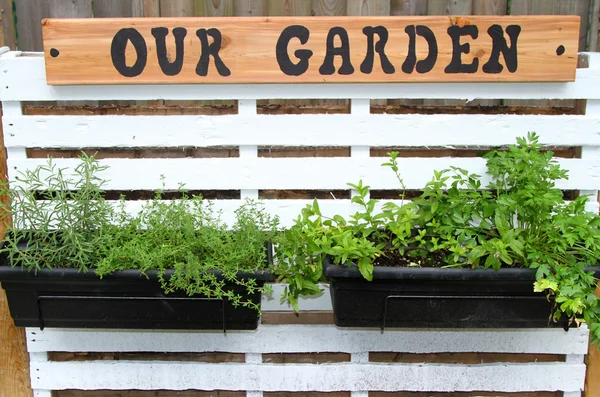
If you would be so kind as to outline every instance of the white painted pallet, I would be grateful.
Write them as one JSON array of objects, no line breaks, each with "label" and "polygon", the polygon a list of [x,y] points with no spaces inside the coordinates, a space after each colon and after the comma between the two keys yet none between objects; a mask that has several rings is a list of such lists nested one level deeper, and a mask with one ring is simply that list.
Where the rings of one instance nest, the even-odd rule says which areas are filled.
[{"label": "white painted pallet", "polygon": [[[9,176],[40,164],[44,160],[27,158],[27,148],[77,149],[82,148],[156,148],[238,146],[239,158],[181,159],[106,159],[101,162],[112,167],[103,175],[110,180],[108,189],[154,189],[160,186],[160,174],[166,175],[167,188],[175,188],[183,181],[189,189],[240,189],[240,200],[215,200],[215,208],[222,210],[226,221],[245,198],[257,198],[259,189],[348,189],[346,183],[363,179],[375,189],[398,189],[392,173],[379,166],[385,159],[370,157],[370,149],[383,147],[472,149],[509,144],[533,130],[547,146],[582,147],[582,159],[559,159],[570,172],[570,179],[559,184],[562,189],[576,189],[595,198],[600,188],[600,53],[587,53],[590,69],[578,69],[575,83],[445,83],[258,85],[47,86],[42,54],[13,52],[0,48],[0,97],[2,101],[4,137],[8,153]],[[566,332],[560,329],[490,330],[391,330],[341,329],[331,325],[260,325],[257,331],[206,332],[27,329],[32,382],[37,397],[50,397],[51,390],[70,389],[157,389],[245,390],[250,397],[262,396],[262,391],[351,391],[354,397],[366,397],[369,391],[563,391],[566,397],[580,396],[584,384],[588,331],[585,327]],[[587,99],[586,115],[402,115],[370,114],[370,99],[388,98],[465,99]],[[21,101],[152,100],[239,100],[238,114],[221,116],[25,116],[21,108]],[[369,352],[430,353],[467,352],[565,354],[566,362],[470,364],[406,364],[369,362]],[[50,362],[47,353],[55,351],[74,352],[218,352],[245,353],[247,362],[214,364],[170,361],[116,361]],[[351,99],[351,114],[330,115],[257,115],[256,99]],[[432,170],[456,165],[484,175],[484,161],[472,158],[408,158],[399,159],[407,187],[418,190],[432,177]],[[350,158],[258,158],[259,146],[350,146]],[[319,365],[263,363],[262,354],[281,353],[350,352],[351,362]],[[281,217],[283,225],[288,226],[308,200],[263,200],[268,211]],[[301,300],[302,311],[331,311],[331,303],[326,284],[322,295]],[[320,205],[323,213],[349,215],[357,209],[349,200],[323,200]],[[284,285],[275,284],[273,297],[263,297],[263,312],[292,310],[278,301]],[[57,165],[71,167],[75,160],[59,158]],[[128,202],[128,210],[137,211],[144,202]],[[594,199],[589,208],[599,211]]]}]

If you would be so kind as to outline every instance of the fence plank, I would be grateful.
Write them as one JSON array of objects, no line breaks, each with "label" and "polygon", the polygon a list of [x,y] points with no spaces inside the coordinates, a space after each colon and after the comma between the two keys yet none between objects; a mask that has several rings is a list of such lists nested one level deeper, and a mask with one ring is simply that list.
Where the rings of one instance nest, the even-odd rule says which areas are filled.
[{"label": "fence plank", "polygon": [[233,0],[196,0],[195,7],[196,11],[195,16],[217,17],[232,16],[233,14]]},{"label": "fence plank", "polygon": [[268,12],[269,16],[310,16],[312,4],[311,0],[268,0]]},{"label": "fence plank", "polygon": [[8,46],[12,50],[16,50],[16,33],[14,21],[13,4],[13,0],[0,0],[1,24],[1,30],[0,34],[2,35],[0,42],[4,46]]},{"label": "fence plank", "polygon": [[589,51],[600,51],[600,0],[594,0],[590,12],[590,29],[589,27],[590,36],[588,45]]},{"label": "fence plank", "polygon": [[50,6],[48,1],[44,0],[20,0],[15,3],[16,7],[17,21],[16,25],[18,38],[17,45],[18,49],[22,51],[42,51],[43,47],[41,31],[41,20],[50,16]]},{"label": "fence plank", "polygon": [[109,18],[126,17],[143,16],[142,9],[142,4],[137,0],[93,0],[93,14],[95,18]]},{"label": "fence plank", "polygon": [[268,15],[268,4],[267,0],[236,0],[233,4],[233,16],[264,16]]},{"label": "fence plank", "polygon": [[427,15],[427,1],[419,0],[392,0],[390,7],[390,15]]},{"label": "fence plank", "polygon": [[362,0],[358,1],[348,0],[347,5],[347,15],[356,16],[385,16],[390,15],[391,9],[391,4],[390,0]]}]

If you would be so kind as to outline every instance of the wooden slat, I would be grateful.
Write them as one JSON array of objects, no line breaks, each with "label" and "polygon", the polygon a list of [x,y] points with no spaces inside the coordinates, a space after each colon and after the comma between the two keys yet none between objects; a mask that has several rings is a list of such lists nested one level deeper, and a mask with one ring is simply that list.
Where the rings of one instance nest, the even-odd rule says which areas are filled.
[{"label": "wooden slat", "polygon": [[[486,148],[511,144],[531,130],[537,132],[543,145],[568,147],[588,145],[600,145],[600,116],[561,115],[553,116],[527,115],[457,115],[373,114],[364,116],[341,114],[307,114],[303,115],[213,116],[54,116],[4,116],[7,147],[72,149],[87,148],[125,149],[147,148],[224,147],[247,145],[306,148],[329,146],[336,148],[353,146],[390,147],[430,147],[456,150]],[[340,157],[348,152],[338,152]]]},{"label": "wooden slat", "polygon": [[264,312],[261,318],[261,323],[273,325],[278,324],[334,324],[333,312],[302,312],[298,313],[288,312]]},{"label": "wooden slat", "polygon": [[[78,84],[211,83],[253,83],[394,82],[405,81],[418,82],[461,81],[573,81],[577,55],[576,47],[579,18],[570,16],[506,17],[474,16],[456,21],[445,17],[423,17],[401,20],[389,17],[376,19],[360,18],[349,19],[334,16],[317,20],[293,18],[195,19],[167,23],[153,19],[103,20],[49,19],[43,24],[47,83],[53,85]],[[208,23],[227,37],[227,44],[219,56],[228,69],[217,72],[215,66],[210,67],[207,76],[200,76],[195,72],[201,46],[191,46],[188,40],[181,70],[173,76],[166,76],[159,67],[154,46],[150,46],[146,64],[135,76],[127,76],[114,65],[111,56],[111,43],[116,30],[133,27],[143,36],[146,43],[155,41],[149,31],[158,24],[169,27],[184,27],[190,31]],[[330,28],[340,25],[346,29],[351,43],[364,43],[363,27],[374,24],[385,26],[391,36],[386,46],[389,60],[396,68],[394,73],[385,73],[380,65],[376,64],[371,73],[366,74],[355,68],[351,73],[323,73],[318,65],[324,64],[326,40]],[[428,26],[436,35],[439,49],[437,60],[430,71],[421,73],[406,73],[401,70],[405,55],[403,26],[419,23]],[[313,51],[308,68],[299,75],[287,75],[280,67],[273,50],[283,30],[293,24],[301,24],[310,30],[310,43],[305,46]],[[509,72],[506,66],[501,73],[484,73],[483,67],[490,57],[492,45],[491,37],[483,33],[493,24],[504,26],[515,24],[523,28],[519,37],[519,51],[517,71]],[[481,64],[475,73],[450,73],[444,68],[450,63],[452,43],[446,28],[453,23],[476,25],[482,34],[471,42],[471,52],[463,56],[464,63],[478,55]],[[357,68],[365,57],[366,48],[354,45],[348,57]],[[416,46],[417,59],[425,58],[429,52],[424,46]],[[174,41],[168,39],[167,48],[174,52]],[[560,46],[565,53],[557,51]]]},{"label": "wooden slat", "polygon": [[497,392],[491,392],[479,391],[477,392],[456,392],[442,393],[418,392],[370,392],[368,397],[563,397],[563,392],[531,392],[503,393],[499,396]]},{"label": "wooden slat", "polygon": [[346,362],[350,362],[351,355],[347,353],[271,353],[269,354],[263,354],[263,363],[276,364],[302,363],[307,364],[322,364]]},{"label": "wooden slat", "polygon": [[[142,105],[136,106],[105,105],[97,106],[37,106],[25,103],[23,109],[23,115],[82,115],[86,116],[99,115],[230,115],[238,113],[237,106],[228,105],[194,106],[184,106],[180,105],[168,106],[155,105],[149,106]],[[461,106],[445,107],[423,106],[389,105],[371,106],[371,114],[428,114],[432,115],[453,114],[498,114],[505,115],[509,114],[528,115],[580,115],[585,114],[571,107],[536,107],[498,106]],[[293,105],[265,105],[257,105],[257,114],[281,115],[290,114],[349,114],[349,107],[337,105],[309,105],[305,106]]]},{"label": "wooden slat", "polygon": [[[38,375],[32,379],[32,387],[46,390],[75,389],[120,389],[131,388],[144,390],[159,389],[185,390],[196,389],[284,391],[338,391],[342,388],[351,391],[373,390],[392,391],[396,390],[425,391],[487,390],[507,392],[538,390],[563,390],[569,392],[579,391],[584,386],[585,364],[553,363],[536,363],[509,365],[500,364],[472,365],[443,364],[428,366],[406,364],[346,363],[342,365],[272,364],[225,363],[217,365],[201,363],[151,362],[120,362],[116,364],[102,361],[82,362],[60,362],[34,361],[31,368]],[[77,377],[61,376],[70,373],[76,373]]]},{"label": "wooden slat", "polygon": [[228,353],[216,352],[190,353],[138,352],[55,352],[48,352],[48,360],[58,362],[97,361],[101,360],[106,361],[167,361],[190,362],[219,363],[241,363],[245,362],[245,354],[241,353]]},{"label": "wooden slat", "polygon": [[[27,328],[28,349],[31,353],[53,351],[91,352],[206,352],[251,353],[283,353],[332,352],[355,353],[370,352],[441,353],[476,352],[485,353],[586,354],[589,334],[587,329],[571,329],[567,332],[560,329],[539,329],[531,330],[503,329],[475,330],[471,329],[459,330],[438,329],[430,330],[387,330],[383,333],[378,329],[363,329],[339,328],[333,325],[265,325],[261,324],[255,332],[229,331],[225,334],[213,331],[171,332],[112,330],[76,330]],[[306,298],[300,305],[300,310],[304,306],[311,306],[310,298]]]},{"label": "wooden slat", "polygon": [[[109,166],[98,175],[108,181],[105,186],[106,190],[147,189],[156,189],[160,187],[164,176],[165,189],[177,189],[182,182],[188,189],[214,189],[218,190],[243,189],[273,189],[277,190],[296,189],[346,189],[348,181],[366,180],[373,189],[396,189],[398,185],[394,174],[381,166],[381,158],[356,159],[352,158],[246,158],[241,158],[109,159],[100,160],[99,164]],[[481,158],[399,158],[398,163],[401,170],[412,170],[403,174],[404,182],[407,189],[421,189],[432,179],[433,171],[455,166],[482,175],[481,182],[484,186],[491,181],[486,172],[486,160]],[[597,160],[573,159],[558,158],[558,164],[569,172],[569,179],[557,181],[556,185],[559,189],[570,190],[593,190],[600,185],[600,165]],[[14,180],[18,173],[47,163],[46,159],[36,159],[14,160],[8,159],[9,179]],[[74,167],[79,163],[79,159],[57,159],[53,162],[58,167],[69,168],[65,173],[73,172]],[[142,168],[145,172],[140,174]]]},{"label": "wooden slat", "polygon": [[408,363],[439,363],[474,364],[504,363],[553,362],[565,362],[565,355],[543,354],[511,354],[489,353],[436,353],[424,354],[377,352],[371,352],[369,355],[369,362]]},{"label": "wooden slat", "polygon": [[191,390],[183,391],[153,390],[154,391],[131,390],[119,390],[116,395],[114,390],[61,390],[52,392],[52,397],[246,397],[246,391],[218,391],[220,390],[208,391]]}]

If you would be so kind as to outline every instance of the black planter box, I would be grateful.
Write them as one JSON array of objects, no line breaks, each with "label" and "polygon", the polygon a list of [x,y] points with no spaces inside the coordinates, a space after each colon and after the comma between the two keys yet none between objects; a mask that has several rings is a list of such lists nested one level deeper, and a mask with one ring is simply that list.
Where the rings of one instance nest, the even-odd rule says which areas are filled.
[{"label": "black planter box", "polygon": [[[551,321],[552,303],[547,300],[546,294],[533,292],[536,271],[532,269],[501,269],[497,271],[490,269],[452,269],[405,267],[374,267],[373,282],[366,281],[355,266],[346,267],[336,266],[327,258],[324,264],[324,273],[330,282],[330,289],[336,325],[344,327],[378,327],[383,329],[387,327],[452,328],[521,328],[568,327],[567,319],[557,322]],[[590,268],[591,271],[600,272],[600,268]]]},{"label": "black planter box", "polygon": [[[101,279],[93,271],[81,272],[75,269],[43,269],[36,273],[9,266],[8,260],[4,258],[0,264],[0,282],[6,291],[10,312],[16,326],[25,327],[144,329],[181,329],[248,330],[257,329],[260,314],[254,309],[234,306],[226,300],[210,299],[199,296],[188,296],[183,293],[165,295],[155,271],[146,272],[147,277],[136,270],[119,271],[105,276]],[[257,286],[262,286],[266,281],[275,280],[271,273],[256,272],[252,273],[238,273],[240,277],[256,279]],[[232,285],[228,287],[252,302],[260,305],[261,295],[259,291],[249,296],[244,287]],[[166,277],[173,273],[168,271]]]}]

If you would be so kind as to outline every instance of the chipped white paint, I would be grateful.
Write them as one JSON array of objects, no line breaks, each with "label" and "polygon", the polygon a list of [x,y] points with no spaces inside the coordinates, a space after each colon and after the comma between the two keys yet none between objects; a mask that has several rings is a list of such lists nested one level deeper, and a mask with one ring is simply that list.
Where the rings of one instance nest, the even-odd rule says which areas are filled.
[{"label": "chipped white paint", "polygon": [[29,147],[64,148],[78,149],[84,147],[105,148],[170,147],[198,147],[250,145],[267,146],[361,146],[448,147],[453,148],[499,146],[514,143],[517,137],[523,136],[529,131],[537,131],[543,144],[554,146],[600,145],[600,115],[562,115],[558,116],[528,115],[449,115],[328,114],[190,116],[186,115],[150,116],[10,116],[5,113],[3,118],[6,146]]},{"label": "chipped white paint", "polygon": [[[362,178],[373,189],[401,189],[391,169],[380,166],[386,159],[374,158],[350,157],[352,158],[202,158],[166,159],[162,158],[150,159],[107,159],[99,160],[99,164],[109,166],[107,170],[100,172],[99,177],[109,180],[104,187],[109,190],[154,189],[162,185],[161,175],[165,175],[165,189],[177,189],[182,182],[189,189],[348,189],[348,182],[356,183]],[[420,189],[433,177],[433,171],[447,168],[452,165],[483,175],[482,182],[484,186],[490,181],[486,173],[486,160],[482,158],[399,158],[398,163],[407,189]],[[589,190],[600,186],[600,161],[593,159],[558,159],[559,164],[569,171],[569,179],[558,181],[557,186],[563,189]],[[12,159],[8,158],[9,178],[13,179],[20,170],[31,169],[47,163],[47,159]],[[59,167],[72,168],[79,163],[79,159],[55,159],[54,163]]]},{"label": "chipped white paint", "polygon": [[153,390],[161,389],[176,390],[198,389],[203,390],[251,390],[274,391],[361,391],[365,390],[382,391],[474,391],[487,390],[508,392],[547,390],[579,391],[583,388],[585,377],[585,364],[548,363],[510,364],[502,363],[481,365],[441,364],[422,365],[386,363],[342,363],[317,365],[307,364],[261,364],[231,363],[211,364],[191,362],[130,361],[107,362],[103,361],[86,361],[82,362],[35,362],[31,364],[31,370],[40,374],[32,383],[33,387],[55,390],[74,389],[94,390],[99,389],[121,390],[126,389]]},{"label": "chipped white paint", "polygon": [[260,325],[256,331],[229,331],[225,334],[217,331],[198,331],[180,332],[151,330],[145,331],[113,330],[77,330],[28,328],[26,333],[29,352],[63,351],[80,352],[154,352],[194,352],[275,353],[340,352],[363,354],[370,351],[418,353],[455,352],[540,353],[577,355],[587,353],[589,332],[586,328],[572,329],[567,332],[561,329],[448,330],[444,329],[416,330],[387,329],[382,333],[377,329],[362,329],[340,328],[333,325]]}]

